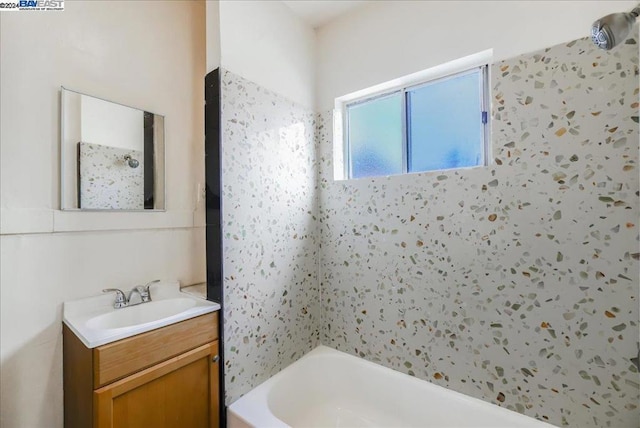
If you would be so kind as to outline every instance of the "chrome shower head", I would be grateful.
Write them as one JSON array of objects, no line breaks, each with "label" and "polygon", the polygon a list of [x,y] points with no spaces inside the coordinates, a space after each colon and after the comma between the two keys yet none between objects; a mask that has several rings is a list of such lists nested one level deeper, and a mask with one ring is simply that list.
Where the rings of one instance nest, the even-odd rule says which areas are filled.
[{"label": "chrome shower head", "polygon": [[139,161],[131,157],[133,156],[129,155],[126,155],[125,154],[124,159],[131,168],[137,168],[139,165]]},{"label": "chrome shower head", "polygon": [[591,29],[591,37],[593,42],[600,48],[605,50],[609,50],[623,42],[631,31],[636,21],[636,19],[640,14],[640,5],[627,13],[616,13],[608,15],[594,22]]}]

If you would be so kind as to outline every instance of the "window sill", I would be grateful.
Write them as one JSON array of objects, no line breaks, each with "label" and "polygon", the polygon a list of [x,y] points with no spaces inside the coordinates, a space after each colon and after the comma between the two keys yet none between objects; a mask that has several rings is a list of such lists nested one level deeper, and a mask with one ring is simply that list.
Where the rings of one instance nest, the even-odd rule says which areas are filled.
[{"label": "window sill", "polygon": [[334,182],[346,184],[350,182],[362,182],[368,180],[389,179],[393,179],[401,177],[413,177],[414,179],[418,176],[423,176],[427,179],[430,175],[436,177],[440,175],[450,174],[454,172],[461,171],[477,170],[489,167],[493,165],[491,163],[488,165],[480,165],[445,169],[403,173],[388,175],[373,176],[356,178],[352,178],[338,177],[334,176],[333,180]]}]

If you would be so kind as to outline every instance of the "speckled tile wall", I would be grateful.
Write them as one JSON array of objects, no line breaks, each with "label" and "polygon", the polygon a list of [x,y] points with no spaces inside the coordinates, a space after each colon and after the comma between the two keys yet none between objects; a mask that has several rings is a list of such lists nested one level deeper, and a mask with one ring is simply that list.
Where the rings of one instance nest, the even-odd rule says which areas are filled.
[{"label": "speckled tile wall", "polygon": [[320,223],[323,344],[560,426],[589,427],[637,427],[640,419],[638,371],[629,359],[638,356],[638,256],[639,191],[638,166],[638,46],[634,40],[609,53],[598,50],[586,38],[492,65],[492,165],[488,167],[339,182],[331,181],[331,113],[320,114]]},{"label": "speckled tile wall", "polygon": [[[79,185],[79,207],[86,209],[144,209],[144,154],[138,150],[118,148],[104,145],[81,142],[78,145]],[[125,159],[126,154],[138,161],[138,167],[132,168]]]},{"label": "speckled tile wall", "polygon": [[315,347],[319,340],[319,314],[317,173],[315,139],[315,114],[310,111],[228,71],[221,70],[221,106],[223,141],[222,148],[224,313],[226,400],[229,404]]}]

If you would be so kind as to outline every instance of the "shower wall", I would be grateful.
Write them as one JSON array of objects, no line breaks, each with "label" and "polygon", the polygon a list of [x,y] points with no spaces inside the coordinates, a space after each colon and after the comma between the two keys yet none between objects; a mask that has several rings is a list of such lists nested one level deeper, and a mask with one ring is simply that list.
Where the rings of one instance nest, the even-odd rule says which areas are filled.
[{"label": "shower wall", "polygon": [[638,138],[638,35],[612,52],[597,50],[586,38],[493,64],[492,69],[492,161],[489,167],[336,182],[332,180],[331,112],[320,113],[318,123],[320,172],[320,260],[322,343],[409,374],[558,425],[631,427],[637,426],[640,378],[631,358],[638,356],[638,223],[639,219]]},{"label": "shower wall", "polygon": [[315,347],[319,340],[319,308],[317,196],[317,177],[315,133],[315,116],[313,112],[229,71],[221,70],[222,176],[224,315],[226,404],[229,404]]},{"label": "shower wall", "polygon": [[[144,155],[143,151],[83,142],[79,142],[77,146],[78,182],[77,203],[80,209],[116,209],[139,210],[144,209],[144,167]],[[126,156],[130,156],[134,159],[139,160],[139,165],[133,168],[124,160]]]}]

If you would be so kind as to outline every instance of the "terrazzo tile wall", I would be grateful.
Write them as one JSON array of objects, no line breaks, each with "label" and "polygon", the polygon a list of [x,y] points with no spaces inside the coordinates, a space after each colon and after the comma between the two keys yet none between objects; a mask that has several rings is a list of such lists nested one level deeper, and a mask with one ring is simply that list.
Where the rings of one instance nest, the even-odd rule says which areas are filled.
[{"label": "terrazzo tile wall", "polygon": [[638,355],[638,224],[639,220],[638,145],[638,36],[610,53],[596,49],[588,39],[582,39],[492,65],[492,164],[488,167],[339,182],[332,182],[331,113],[319,114],[320,172],[321,283],[323,344],[557,425],[580,427],[637,427],[640,419],[638,370],[630,360]]},{"label": "terrazzo tile wall", "polygon": [[221,70],[221,87],[222,143],[224,316],[226,399],[229,404],[315,347],[319,340],[319,291],[318,268],[317,176],[314,113],[229,71]]},{"label": "terrazzo tile wall", "polygon": [[[144,154],[138,150],[118,148],[104,145],[80,142],[78,146],[79,184],[79,207],[85,209],[127,209],[131,210],[144,209]],[[138,167],[132,168],[124,158],[127,154],[138,161]]]}]

